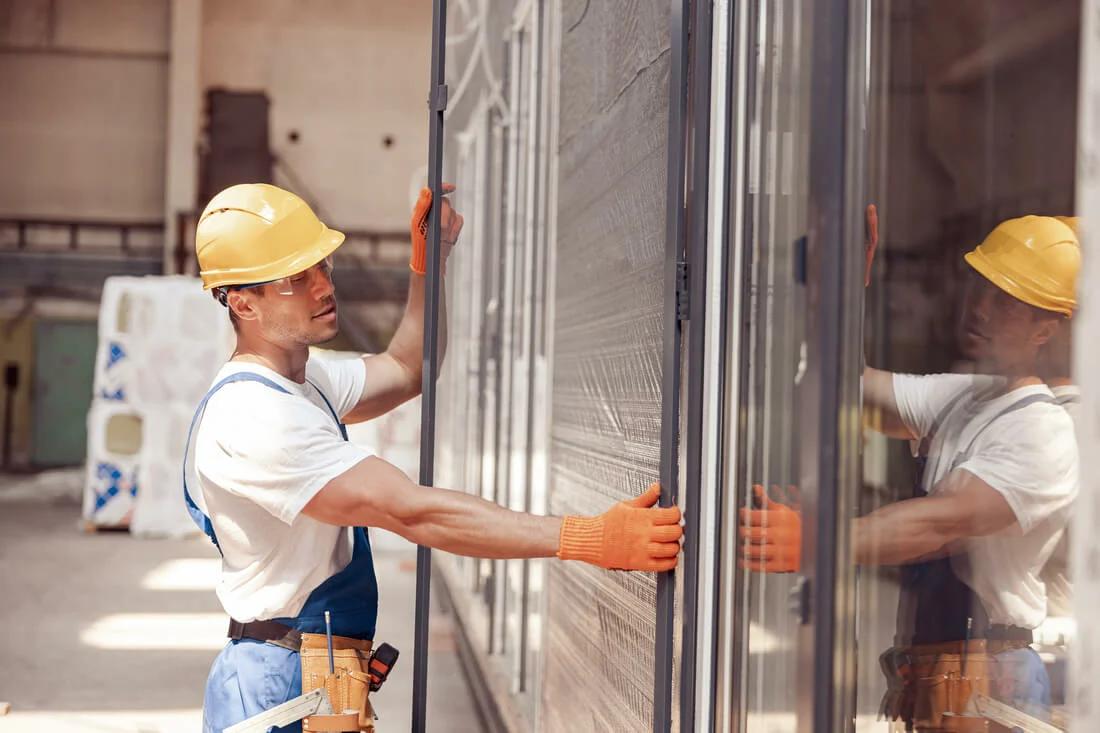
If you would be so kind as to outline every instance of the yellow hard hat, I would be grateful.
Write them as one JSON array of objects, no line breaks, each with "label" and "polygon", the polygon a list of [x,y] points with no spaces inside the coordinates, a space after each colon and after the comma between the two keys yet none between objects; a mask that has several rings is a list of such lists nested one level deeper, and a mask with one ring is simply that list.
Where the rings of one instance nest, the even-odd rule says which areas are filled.
[{"label": "yellow hard hat", "polygon": [[965,255],[966,262],[987,279],[1001,289],[1019,300],[1041,309],[1057,312],[1070,316],[1076,306],[1076,281],[1081,259],[1080,248],[1072,228],[1052,217],[1030,215],[1002,222],[973,250]]},{"label": "yellow hard hat", "polygon": [[327,228],[299,196],[272,185],[254,183],[234,185],[217,194],[204,209],[196,228],[195,248],[204,289],[268,282],[299,273],[322,261],[344,242],[344,233]]}]

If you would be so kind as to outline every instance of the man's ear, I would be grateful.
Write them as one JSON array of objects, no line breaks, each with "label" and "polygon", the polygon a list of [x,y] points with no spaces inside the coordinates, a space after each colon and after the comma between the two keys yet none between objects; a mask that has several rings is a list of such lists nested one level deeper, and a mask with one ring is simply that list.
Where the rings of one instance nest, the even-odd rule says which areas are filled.
[{"label": "man's ear", "polygon": [[248,293],[238,290],[230,290],[227,295],[227,306],[239,320],[246,321],[257,320],[258,314],[254,306],[253,300]]},{"label": "man's ear", "polygon": [[1066,319],[1062,318],[1048,318],[1040,321],[1037,325],[1033,338],[1033,343],[1038,346],[1046,345],[1058,332],[1062,328],[1068,325],[1063,323]]}]

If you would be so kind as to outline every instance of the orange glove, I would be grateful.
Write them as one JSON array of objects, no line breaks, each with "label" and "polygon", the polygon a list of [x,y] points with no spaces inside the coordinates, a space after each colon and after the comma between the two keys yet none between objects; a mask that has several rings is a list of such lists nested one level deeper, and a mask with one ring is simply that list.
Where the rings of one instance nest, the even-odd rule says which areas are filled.
[{"label": "orange glove", "polygon": [[631,500],[619,503],[602,515],[594,517],[565,516],[562,523],[558,556],[561,560],[580,560],[606,569],[651,571],[662,572],[676,568],[683,530],[680,525],[681,513],[678,507],[652,508],[660,498],[660,485],[652,484],[646,493]]},{"label": "orange glove", "polygon": [[797,572],[800,568],[802,522],[796,489],[791,486],[793,507],[771,500],[761,484],[753,485],[757,505],[763,505],[762,509],[741,508],[739,534],[742,540],[739,565],[743,568],[757,572],[776,573]]},{"label": "orange glove", "polygon": [[[412,214],[410,225],[410,231],[412,243],[412,256],[410,262],[410,269],[417,274],[426,275],[428,218],[432,205],[432,194],[430,188],[422,188]],[[440,239],[444,269],[446,260],[460,233],[464,218],[455,211],[448,200],[444,199],[441,224]],[[447,194],[455,190],[455,185],[443,183],[443,193]]]},{"label": "orange glove", "polygon": [[877,209],[874,204],[870,204],[866,207],[865,214],[865,287],[869,286],[871,278],[873,261],[879,242]]}]

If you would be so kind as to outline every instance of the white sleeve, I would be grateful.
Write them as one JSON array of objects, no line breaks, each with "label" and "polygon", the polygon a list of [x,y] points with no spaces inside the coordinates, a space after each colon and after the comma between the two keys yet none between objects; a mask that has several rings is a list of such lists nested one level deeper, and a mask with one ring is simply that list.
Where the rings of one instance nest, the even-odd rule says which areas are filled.
[{"label": "white sleeve", "polygon": [[338,358],[310,356],[310,364],[315,365],[322,376],[320,387],[324,390],[325,397],[332,402],[332,406],[341,419],[357,406],[362,397],[366,380],[366,367],[362,358]]},{"label": "white sleeve", "polygon": [[918,375],[895,373],[892,380],[895,399],[902,422],[918,439],[928,434],[937,418],[941,416],[945,409],[974,388],[975,380],[974,375],[962,374],[950,374]]},{"label": "white sleeve", "polygon": [[196,468],[205,483],[211,483],[232,494],[253,502],[278,519],[288,524],[293,522],[307,503],[331,480],[371,455],[367,450],[343,440],[332,418],[300,397],[278,393],[263,385],[242,384],[226,387],[210,401],[202,422],[202,435],[196,446]]},{"label": "white sleeve", "polygon": [[1044,405],[1045,417],[1036,409],[1025,409],[1003,418],[986,430],[975,442],[970,457],[958,466],[972,473],[1000,493],[1012,508],[1021,527],[1024,532],[1069,505],[1076,497],[1078,486],[1078,450],[1071,420],[1061,408]]}]

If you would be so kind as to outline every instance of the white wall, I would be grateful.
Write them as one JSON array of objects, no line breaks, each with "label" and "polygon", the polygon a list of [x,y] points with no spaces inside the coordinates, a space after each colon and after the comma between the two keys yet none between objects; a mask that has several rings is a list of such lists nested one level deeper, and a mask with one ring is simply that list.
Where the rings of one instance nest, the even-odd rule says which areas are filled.
[{"label": "white wall", "polygon": [[164,203],[164,151],[167,79],[168,1],[162,0],[9,0],[0,7],[0,168],[0,215],[100,218],[160,219]]},{"label": "white wall", "polygon": [[[427,154],[427,91],[429,78],[431,3],[365,0],[204,0],[201,86],[246,91],[265,90],[271,100],[271,144],[276,154],[286,160],[317,201],[330,222],[335,226],[403,229],[408,223],[410,177],[425,165]],[[287,140],[291,129],[301,134],[296,145]],[[383,145],[383,136],[392,135],[395,142],[388,150]],[[291,187],[277,172],[277,181]]]}]

